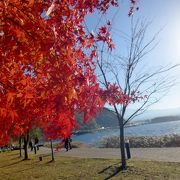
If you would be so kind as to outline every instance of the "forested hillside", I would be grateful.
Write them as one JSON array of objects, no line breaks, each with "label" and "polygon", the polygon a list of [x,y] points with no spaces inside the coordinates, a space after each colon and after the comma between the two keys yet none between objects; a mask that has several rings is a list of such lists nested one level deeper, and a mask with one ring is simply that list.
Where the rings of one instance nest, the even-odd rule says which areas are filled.
[{"label": "forested hillside", "polygon": [[103,108],[103,111],[96,116],[94,120],[89,121],[87,124],[83,124],[82,119],[82,115],[77,115],[78,123],[80,126],[76,128],[78,129],[81,130],[88,130],[95,129],[103,127],[105,128],[108,127],[116,127],[118,126],[118,122],[116,116],[116,114],[112,111],[106,108]]}]

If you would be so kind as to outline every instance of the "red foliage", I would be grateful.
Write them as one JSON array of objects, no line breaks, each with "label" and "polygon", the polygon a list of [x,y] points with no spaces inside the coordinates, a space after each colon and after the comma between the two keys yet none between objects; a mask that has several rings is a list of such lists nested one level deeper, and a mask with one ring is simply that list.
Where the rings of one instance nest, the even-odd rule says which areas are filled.
[{"label": "red foliage", "polygon": [[94,71],[95,68],[93,59],[96,55],[96,51],[93,47],[94,43],[101,41],[105,41],[110,49],[115,48],[107,28],[103,27],[99,29],[99,33],[95,36],[86,32],[84,26],[84,19],[86,15],[93,12],[97,9],[104,13],[111,5],[117,6],[117,0],[64,0],[60,1],[56,0],[2,0],[0,3],[0,44],[0,106],[0,144],[6,144],[10,137],[16,137],[20,135],[25,135],[33,126],[43,128],[47,138],[56,138],[67,137],[76,125],[75,113],[84,112],[84,122],[96,115],[97,111],[103,107],[104,102],[99,95],[100,89]]},{"label": "red foliage", "polygon": [[[138,0],[131,0],[131,6],[129,11],[128,16],[132,16],[136,5],[136,1]],[[138,10],[140,8],[138,7],[135,9]]]}]

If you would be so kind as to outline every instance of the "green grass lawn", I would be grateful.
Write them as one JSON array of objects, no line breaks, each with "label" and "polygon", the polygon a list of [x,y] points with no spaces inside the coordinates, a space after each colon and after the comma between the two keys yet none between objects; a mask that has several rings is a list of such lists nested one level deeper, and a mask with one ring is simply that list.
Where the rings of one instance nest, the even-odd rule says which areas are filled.
[{"label": "green grass lawn", "polygon": [[[0,180],[24,180],[28,179],[29,180],[33,179],[50,180],[62,179],[63,180],[76,180],[80,179],[85,180],[91,180],[97,179],[99,180],[108,178],[112,176],[113,177],[109,179],[128,179],[132,180],[137,179],[137,180],[144,179],[170,179],[174,180],[175,179],[180,180],[180,163],[174,163],[156,162],[150,161],[132,160],[128,161],[128,170],[121,172],[121,171],[116,175],[119,165],[119,160],[97,159],[74,158],[55,156],[55,162],[50,162],[51,156],[43,157],[43,161],[39,161],[38,155],[31,155],[30,160],[22,161],[22,158],[18,158],[19,154],[18,150],[13,152],[8,152],[0,153]],[[114,177],[113,174],[116,174]]]}]

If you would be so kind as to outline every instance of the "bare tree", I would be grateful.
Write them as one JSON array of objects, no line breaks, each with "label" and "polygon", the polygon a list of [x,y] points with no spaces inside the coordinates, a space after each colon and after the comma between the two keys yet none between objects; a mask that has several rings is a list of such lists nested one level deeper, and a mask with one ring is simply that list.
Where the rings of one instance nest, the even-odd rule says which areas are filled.
[{"label": "bare tree", "polygon": [[158,102],[161,98],[165,96],[171,87],[175,85],[175,77],[170,75],[170,71],[179,65],[171,65],[171,64],[158,67],[148,66],[145,57],[157,46],[156,39],[159,33],[157,33],[149,40],[146,39],[146,34],[148,27],[151,24],[149,23],[137,21],[134,25],[132,18],[131,29],[131,33],[128,37],[127,33],[124,38],[125,38],[127,46],[127,53],[120,55],[114,55],[110,53],[105,50],[103,45],[99,50],[99,56],[97,59],[97,66],[99,69],[100,74],[98,76],[100,82],[103,87],[108,90],[109,86],[108,85],[109,82],[117,83],[115,84],[122,90],[124,94],[130,97],[133,94],[135,94],[137,98],[135,102],[137,106],[135,110],[130,114],[126,117],[127,108],[128,110],[130,104],[121,104],[119,108],[119,104],[113,104],[114,110],[116,114],[119,123],[120,135],[121,165],[121,169],[126,169],[125,147],[124,142],[124,127],[130,120],[146,111],[153,104]]}]

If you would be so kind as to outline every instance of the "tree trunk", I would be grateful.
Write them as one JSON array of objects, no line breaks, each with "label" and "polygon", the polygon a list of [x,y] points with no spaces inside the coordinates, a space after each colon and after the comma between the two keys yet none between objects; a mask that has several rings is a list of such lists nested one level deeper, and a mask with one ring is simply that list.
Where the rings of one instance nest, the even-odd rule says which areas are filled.
[{"label": "tree trunk", "polygon": [[29,136],[29,132],[26,133],[28,134],[24,136],[24,160],[28,160],[28,146]]},{"label": "tree trunk", "polygon": [[21,144],[22,146],[22,137],[20,135],[19,140],[19,147],[20,153],[20,157],[22,157],[21,146],[22,148]]},{"label": "tree trunk", "polygon": [[54,154],[53,149],[52,140],[50,140],[51,145],[51,149],[52,159],[51,161],[54,161]]},{"label": "tree trunk", "polygon": [[120,143],[121,157],[121,169],[124,170],[126,169],[126,162],[125,149],[125,145],[124,134],[124,130],[123,119],[121,119],[123,118],[119,119],[120,133]]},{"label": "tree trunk", "polygon": [[115,104],[114,107],[118,120],[120,133],[120,143],[121,159],[121,169],[124,170],[127,168],[126,165],[126,160],[125,151],[125,147],[124,132],[124,125],[123,118],[119,113]]}]

